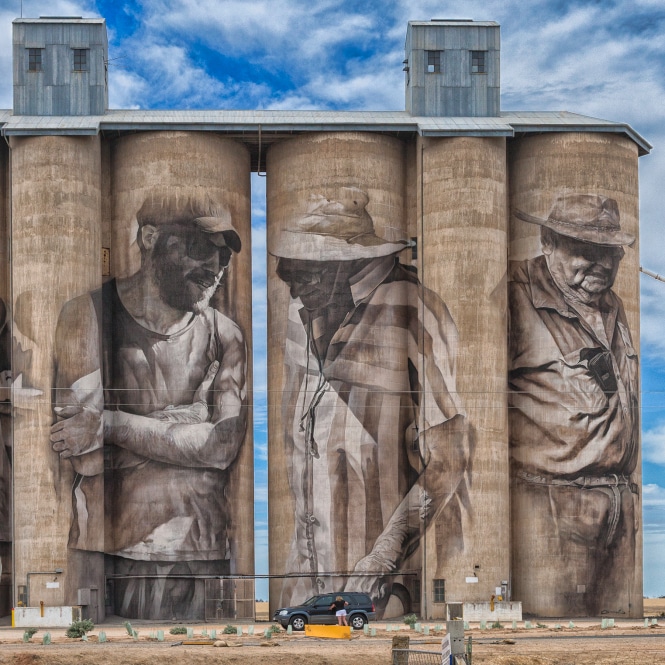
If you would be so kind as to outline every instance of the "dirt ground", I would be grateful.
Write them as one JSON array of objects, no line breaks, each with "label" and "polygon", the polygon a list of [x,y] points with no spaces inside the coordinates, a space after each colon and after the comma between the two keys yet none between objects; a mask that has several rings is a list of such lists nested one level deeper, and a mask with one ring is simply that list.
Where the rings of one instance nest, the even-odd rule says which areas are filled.
[{"label": "dirt ground", "polygon": [[[435,622],[429,622],[430,635],[419,634],[398,623],[375,622],[376,637],[355,632],[351,640],[324,640],[296,634],[290,636],[283,631],[268,639],[263,634],[269,623],[254,623],[254,635],[247,634],[249,625],[243,625],[243,637],[222,635],[223,625],[191,626],[196,640],[203,639],[202,632],[216,628],[217,638],[226,642],[226,647],[175,645],[187,637],[168,634],[172,625],[163,626],[135,622],[133,626],[138,632],[138,640],[131,639],[120,622],[98,626],[90,633],[88,642],[66,638],[64,628],[50,629],[52,645],[41,645],[45,629],[41,629],[27,644],[22,641],[23,629],[0,627],[0,664],[5,665],[68,665],[75,662],[90,665],[159,665],[226,663],[244,665],[389,665],[391,661],[391,643],[394,635],[409,635],[412,649],[438,651],[445,630],[437,631]],[[615,620],[615,628],[601,629],[600,620],[575,621],[575,628],[568,628],[568,621],[561,621],[558,629],[554,620],[543,620],[543,627],[527,629],[521,621],[515,630],[510,628],[481,630],[476,623],[465,634],[473,640],[473,665],[665,665],[665,616],[657,624],[646,628],[641,620]],[[665,598],[645,601],[645,616],[656,617],[665,611]],[[108,641],[100,644],[97,635],[104,629]],[[164,629],[164,642],[157,641],[155,632]]]}]

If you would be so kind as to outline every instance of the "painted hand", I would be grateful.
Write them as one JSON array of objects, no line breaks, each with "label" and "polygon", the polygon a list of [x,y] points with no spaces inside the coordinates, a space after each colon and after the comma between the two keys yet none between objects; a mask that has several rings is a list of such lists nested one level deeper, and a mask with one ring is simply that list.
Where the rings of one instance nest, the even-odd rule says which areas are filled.
[{"label": "painted hand", "polygon": [[345,591],[349,591],[366,593],[375,601],[384,597],[387,591],[387,585],[384,580],[382,573],[389,572],[392,567],[385,565],[387,563],[372,553],[371,553],[358,561],[354,569],[354,573],[364,573],[361,575],[350,577],[345,587]]},{"label": "painted hand", "polygon": [[51,428],[50,440],[54,451],[60,454],[61,458],[65,459],[83,454],[99,448],[102,444],[102,413],[92,406],[73,405],[54,408],[58,420]]},{"label": "painted hand", "polygon": [[219,368],[219,361],[214,361],[209,367],[203,380],[194,395],[192,404],[176,405],[170,405],[161,410],[150,413],[148,417],[167,422],[182,424],[197,424],[209,421],[210,414],[208,404],[207,395],[213,383]]}]

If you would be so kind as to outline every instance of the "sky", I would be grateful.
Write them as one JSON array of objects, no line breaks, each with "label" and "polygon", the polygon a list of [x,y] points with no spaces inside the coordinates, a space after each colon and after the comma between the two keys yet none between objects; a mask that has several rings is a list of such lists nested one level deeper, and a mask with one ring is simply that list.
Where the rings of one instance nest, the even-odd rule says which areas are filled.
[{"label": "sky", "polygon": [[[641,266],[665,276],[661,213],[661,188],[665,179],[665,20],[665,4],[660,0],[530,0],[365,0],[146,0],[142,2],[111,0],[0,0],[0,109],[12,108],[11,21],[19,16],[62,15],[106,18],[109,35],[109,100],[111,109],[251,109],[404,110],[404,43],[407,21],[452,18],[497,21],[501,26],[501,109],[507,111],[568,111],[629,124],[655,147],[651,154],[640,159]],[[645,576],[645,596],[665,595],[662,554],[665,544],[665,284],[641,274],[641,331]],[[265,249],[265,179],[253,175],[252,205],[254,286],[256,501],[257,573],[267,573],[267,469]],[[257,596],[267,596],[267,584],[258,582]]]}]

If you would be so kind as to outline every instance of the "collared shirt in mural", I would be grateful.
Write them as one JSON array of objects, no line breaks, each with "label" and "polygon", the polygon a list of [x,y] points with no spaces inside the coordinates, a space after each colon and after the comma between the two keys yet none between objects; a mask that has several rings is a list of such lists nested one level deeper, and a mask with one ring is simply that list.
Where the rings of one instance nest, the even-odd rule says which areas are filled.
[{"label": "collared shirt in mural", "polygon": [[[313,342],[327,334],[325,312],[308,313],[297,299],[292,301],[289,313],[285,359],[287,374],[283,404],[289,476],[295,502],[295,534],[286,572],[326,573],[352,570],[357,562],[371,551],[374,543],[428,461],[427,438],[421,434],[463,412],[455,387],[455,360],[458,337],[456,327],[444,303],[434,294],[420,285],[414,273],[390,256],[371,261],[351,283],[354,306],[333,334],[323,358],[313,351]],[[315,590],[310,579],[291,585],[291,596],[300,596]]]},{"label": "collared shirt in mural", "polygon": [[[72,458],[77,473],[74,490],[74,521],[70,535],[70,547],[101,550],[127,558],[154,561],[216,560],[228,558],[226,492],[226,463],[221,463],[217,447],[235,444],[223,441],[209,447],[195,445],[197,437],[206,436],[210,424],[238,416],[244,418],[246,359],[243,337],[237,325],[216,310],[207,307],[201,314],[193,314],[188,324],[175,334],[165,335],[153,332],[139,325],[123,307],[113,281],[106,284],[102,291],[75,301],[70,305],[63,329],[72,331],[72,309],[78,312],[77,334],[99,324],[92,318],[103,302],[102,377],[104,393],[103,408],[107,411],[117,410],[143,417],[156,425],[151,455],[141,455],[118,445],[104,444],[104,471],[97,465],[81,463],[81,459]],[[208,422],[190,425],[191,433],[176,445],[167,445],[160,437],[160,421],[153,420],[155,412],[182,405],[190,405],[210,366],[216,360],[220,365],[208,397]],[[99,515],[98,496],[102,475],[105,495],[103,538],[99,526],[89,524],[90,519]],[[68,399],[67,394],[76,392],[77,384],[70,375],[68,388],[60,391],[60,403],[81,400],[81,391]],[[90,450],[90,457],[101,451]]]},{"label": "collared shirt in mural", "polygon": [[[544,256],[511,265],[509,292],[511,317],[509,362],[511,454],[515,467],[531,474],[574,479],[583,476],[628,475],[635,469],[638,453],[638,358],[632,342],[621,300],[611,290],[603,295],[598,308],[603,327],[598,328],[566,302],[550,276]],[[591,358],[606,351],[609,381],[614,377],[616,383],[608,387],[590,367]]]}]

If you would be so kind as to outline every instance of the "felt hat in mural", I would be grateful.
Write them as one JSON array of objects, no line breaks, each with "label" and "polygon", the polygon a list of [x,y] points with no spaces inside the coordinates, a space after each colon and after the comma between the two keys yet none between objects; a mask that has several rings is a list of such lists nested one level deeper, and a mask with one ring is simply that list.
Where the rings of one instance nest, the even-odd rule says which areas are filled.
[{"label": "felt hat in mural", "polygon": [[555,200],[552,208],[547,219],[539,218],[518,210],[514,211],[515,216],[524,221],[541,225],[551,229],[557,233],[589,243],[612,246],[632,245],[636,239],[634,235],[621,231],[618,205],[614,199],[599,195],[589,194],[570,193],[559,195]]},{"label": "felt hat in mural", "polygon": [[227,246],[234,252],[239,252],[241,248],[241,240],[231,221],[231,215],[226,207],[214,201],[207,195],[198,196],[168,193],[161,194],[153,193],[144,202],[136,216],[139,227],[146,225],[152,225],[157,227],[167,225],[190,226],[210,236],[210,241],[219,246]]},{"label": "felt hat in mural", "polygon": [[339,200],[332,200],[320,195],[312,195],[306,212],[290,221],[285,229],[278,234],[268,251],[273,255],[280,258],[319,261],[343,261],[387,256],[401,251],[410,245],[410,241],[404,240],[392,242],[376,235],[373,221],[366,209],[369,199],[366,193],[355,187],[341,188]]}]

